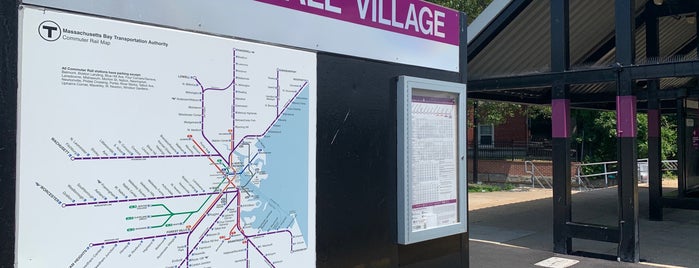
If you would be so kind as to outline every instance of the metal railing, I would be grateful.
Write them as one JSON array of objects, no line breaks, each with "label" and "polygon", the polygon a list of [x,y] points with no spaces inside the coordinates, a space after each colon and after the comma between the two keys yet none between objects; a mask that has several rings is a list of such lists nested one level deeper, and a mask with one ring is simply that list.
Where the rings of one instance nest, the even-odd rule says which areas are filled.
[{"label": "metal railing", "polygon": [[532,188],[536,188],[536,182],[542,188],[547,189],[551,189],[552,187],[551,183],[546,179],[545,180],[544,176],[535,165],[534,162],[530,161],[526,161],[524,162],[525,166],[525,171],[528,175],[529,173],[531,177]]},{"label": "metal railing", "polygon": [[[552,160],[552,146],[550,142],[538,142],[516,141],[503,142],[499,141],[488,145],[478,144],[478,153],[479,159],[498,160],[519,160]],[[468,155],[473,156],[473,141],[468,143]],[[576,154],[575,150],[571,150],[571,155],[575,156]]]},{"label": "metal railing", "polygon": [[[610,187],[610,180],[616,182],[618,163],[617,161],[606,161],[608,162],[586,163],[579,163],[574,165],[576,171],[573,180],[578,182],[580,192],[581,191],[593,188],[600,188],[591,181],[595,180],[604,179],[604,187]],[[648,178],[648,159],[637,159],[639,182],[645,182]],[[662,171],[677,171],[677,160],[662,160]],[[616,183],[612,183],[612,185],[616,185]]]}]

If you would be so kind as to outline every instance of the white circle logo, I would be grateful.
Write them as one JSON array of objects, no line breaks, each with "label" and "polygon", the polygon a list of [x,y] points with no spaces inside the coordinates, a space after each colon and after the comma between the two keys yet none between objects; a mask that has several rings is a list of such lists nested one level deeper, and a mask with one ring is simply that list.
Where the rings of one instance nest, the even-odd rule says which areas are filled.
[{"label": "white circle logo", "polygon": [[62,33],[60,26],[56,23],[48,20],[41,23],[38,28],[39,34],[44,40],[49,41],[54,41],[59,39]]}]

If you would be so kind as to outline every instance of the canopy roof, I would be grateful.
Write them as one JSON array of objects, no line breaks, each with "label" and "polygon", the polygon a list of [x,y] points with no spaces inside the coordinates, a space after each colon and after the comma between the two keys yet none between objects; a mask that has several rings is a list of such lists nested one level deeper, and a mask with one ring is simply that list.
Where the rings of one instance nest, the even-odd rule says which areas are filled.
[{"label": "canopy roof", "polygon": [[[641,102],[648,98],[645,89],[648,79],[660,79],[659,99],[673,100],[679,97],[699,95],[696,76],[699,72],[699,62],[697,58],[697,28],[696,13],[699,1],[687,0],[665,0],[661,6],[649,0],[635,0],[635,65],[622,66],[615,63],[615,1],[603,0],[570,1],[569,16],[569,70],[564,72],[551,72],[551,21],[550,1],[514,0],[496,0],[469,26],[468,65],[469,96],[473,98],[536,104],[551,103],[551,84],[562,77],[570,84],[570,98],[573,106],[580,108],[613,109],[616,95],[616,78],[619,68],[628,68],[636,82],[634,93]],[[657,18],[659,23],[659,57],[646,57],[646,23]],[[663,107],[674,106],[675,101],[666,101]],[[639,108],[643,109],[643,103],[639,103]]]}]

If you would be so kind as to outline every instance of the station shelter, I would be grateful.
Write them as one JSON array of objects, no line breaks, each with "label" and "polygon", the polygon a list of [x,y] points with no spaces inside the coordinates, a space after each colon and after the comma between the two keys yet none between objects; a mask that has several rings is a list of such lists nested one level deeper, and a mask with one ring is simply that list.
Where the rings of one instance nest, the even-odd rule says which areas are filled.
[{"label": "station shelter", "polygon": [[[626,262],[639,262],[639,212],[638,194],[637,147],[637,113],[648,114],[649,202],[651,220],[663,220],[663,208],[699,209],[696,197],[697,179],[697,109],[699,62],[697,58],[697,2],[680,0],[550,1],[494,1],[469,27],[468,59],[469,63],[469,98],[546,105],[552,108],[553,175],[553,248],[556,253],[570,254],[575,251],[572,238],[617,243],[619,249],[617,258]],[[572,126],[571,109],[615,110],[617,116],[618,204],[617,224],[601,225],[573,221],[571,209],[571,148]],[[663,194],[661,185],[660,115],[675,114],[678,124],[678,190]]]}]

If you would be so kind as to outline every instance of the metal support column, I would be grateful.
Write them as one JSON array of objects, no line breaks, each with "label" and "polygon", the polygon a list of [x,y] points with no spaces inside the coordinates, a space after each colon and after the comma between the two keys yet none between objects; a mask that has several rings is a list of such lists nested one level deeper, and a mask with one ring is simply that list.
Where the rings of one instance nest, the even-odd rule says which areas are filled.
[{"label": "metal support column", "polygon": [[[572,254],[572,239],[568,231],[567,223],[572,222],[571,193],[570,141],[571,139],[569,86],[562,81],[555,81],[552,87],[552,140],[553,150],[552,154],[553,160],[553,208],[554,212],[553,225],[554,252],[564,254]],[[562,72],[568,70],[570,65],[569,44],[569,0],[551,0],[551,66],[552,72]]]},{"label": "metal support column", "polygon": [[[639,262],[640,256],[639,244],[638,199],[637,156],[637,143],[636,98],[633,94],[634,83],[628,70],[619,67],[617,78],[617,142],[618,174],[618,200],[620,239],[618,246],[618,258],[625,262]],[[632,66],[635,62],[635,9],[633,0],[615,0],[616,49],[616,60],[618,66]]]},{"label": "metal support column", "polygon": [[678,191],[677,198],[684,198],[687,187],[687,174],[686,170],[687,166],[686,163],[687,159],[686,155],[687,139],[686,113],[685,102],[685,97],[684,97],[677,100],[676,108],[677,107],[676,113],[677,115],[677,151],[678,165],[677,169],[678,183]]},{"label": "metal support column", "polygon": [[17,156],[16,152],[17,142],[17,90],[18,86],[17,75],[18,44],[17,40],[18,26],[18,12],[17,1],[1,1],[0,6],[0,41],[0,73],[0,133],[1,137],[0,142],[0,182],[3,186],[0,190],[0,236],[4,242],[0,246],[0,259],[5,264],[11,263],[15,259],[16,205],[16,166]]},{"label": "metal support column", "polygon": [[477,99],[474,103],[474,112],[473,110],[474,116],[474,126],[473,161],[473,183],[478,183],[478,172],[479,150],[479,144],[480,140],[479,133],[478,107],[478,103]]},{"label": "metal support column", "polygon": [[[661,221],[663,217],[662,192],[661,134],[660,115],[660,102],[658,98],[659,83],[659,79],[653,79],[648,81],[648,110],[647,114],[648,118],[648,171],[649,193],[649,216],[651,220]],[[660,50],[659,43],[659,21],[655,13],[655,5],[648,3],[646,10],[646,52],[647,58],[655,58],[659,57]]]}]

